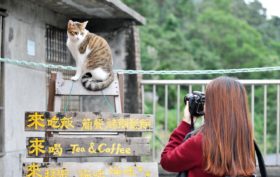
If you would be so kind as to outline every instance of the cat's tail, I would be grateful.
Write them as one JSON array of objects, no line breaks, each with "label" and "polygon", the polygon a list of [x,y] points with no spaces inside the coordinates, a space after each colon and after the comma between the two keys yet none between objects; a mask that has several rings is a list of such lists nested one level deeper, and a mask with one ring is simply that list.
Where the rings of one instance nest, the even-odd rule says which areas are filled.
[{"label": "cat's tail", "polygon": [[81,81],[83,86],[88,90],[93,91],[97,91],[102,90],[106,88],[113,82],[114,78],[114,73],[112,72],[111,71],[107,79],[103,81],[99,82],[94,81],[92,78],[92,77],[91,73],[87,73],[83,75]]}]

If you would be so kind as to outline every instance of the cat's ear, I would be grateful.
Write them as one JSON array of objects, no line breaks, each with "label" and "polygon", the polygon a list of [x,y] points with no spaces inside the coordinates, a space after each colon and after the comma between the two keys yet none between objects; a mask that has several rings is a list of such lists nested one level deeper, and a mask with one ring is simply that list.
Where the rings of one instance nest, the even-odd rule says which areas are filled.
[{"label": "cat's ear", "polygon": [[86,21],[82,23],[83,27],[83,28],[87,28],[86,27],[88,23],[88,21]]},{"label": "cat's ear", "polygon": [[72,26],[74,23],[72,20],[69,20],[68,23],[68,27]]}]

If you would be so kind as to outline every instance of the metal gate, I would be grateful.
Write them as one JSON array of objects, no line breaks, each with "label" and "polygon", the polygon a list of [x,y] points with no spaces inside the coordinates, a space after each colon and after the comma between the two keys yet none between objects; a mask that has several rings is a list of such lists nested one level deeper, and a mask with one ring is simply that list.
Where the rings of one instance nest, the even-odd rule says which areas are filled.
[{"label": "metal gate", "polygon": [[[3,106],[4,100],[4,96],[3,77],[4,65],[1,61],[0,64],[0,157],[4,150],[4,104]],[[3,57],[3,47],[2,42],[3,44],[3,24],[4,26],[3,19],[5,15],[6,17],[5,13],[6,12],[1,10],[3,9],[0,9],[0,57]]]}]

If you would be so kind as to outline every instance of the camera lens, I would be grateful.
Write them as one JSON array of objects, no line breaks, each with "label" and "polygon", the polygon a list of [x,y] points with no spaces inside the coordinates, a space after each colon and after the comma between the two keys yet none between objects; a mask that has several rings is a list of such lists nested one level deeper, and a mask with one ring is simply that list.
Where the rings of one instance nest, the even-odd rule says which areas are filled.
[{"label": "camera lens", "polygon": [[189,95],[188,93],[185,97],[184,95],[184,103],[186,106],[187,101],[189,101]]},{"label": "camera lens", "polygon": [[191,115],[194,116],[198,117],[204,115],[204,111],[205,95],[203,92],[198,91],[194,91],[191,93],[187,94],[184,98],[184,102],[185,106],[188,100],[189,104],[189,110]]}]

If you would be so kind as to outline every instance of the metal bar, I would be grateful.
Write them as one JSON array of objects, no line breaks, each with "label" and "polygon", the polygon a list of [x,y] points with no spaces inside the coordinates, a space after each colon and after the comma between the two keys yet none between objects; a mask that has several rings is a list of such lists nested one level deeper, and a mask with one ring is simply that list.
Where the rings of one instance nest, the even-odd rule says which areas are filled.
[{"label": "metal bar", "polygon": [[70,56],[68,60],[67,55],[67,48],[66,43],[67,39],[66,35],[67,36],[65,32],[63,35],[63,40],[64,44],[63,47],[65,62],[66,60],[67,64],[71,64],[71,58]]},{"label": "metal bar", "polygon": [[46,49],[47,61],[49,61],[49,30],[47,26],[46,28]]},{"label": "metal bar", "polygon": [[52,38],[53,42],[53,51],[52,51],[54,55],[54,61],[57,62],[58,62],[57,57],[56,47],[57,49],[56,45],[57,47],[56,38],[56,30],[55,32],[54,28],[52,28],[53,32],[53,40]]},{"label": "metal bar", "polygon": [[165,127],[164,125],[165,129],[165,137],[167,141],[168,137],[168,85],[165,85],[165,111],[164,115],[165,121]]},{"label": "metal bar", "polygon": [[69,65],[70,64],[67,60],[65,55],[66,53],[65,47],[66,41],[64,41],[64,34],[66,33],[62,33],[62,39],[61,40],[62,44],[62,48],[63,54],[62,52],[63,60],[66,62],[64,63]]},{"label": "metal bar", "polygon": [[63,40],[63,32],[60,32],[60,46],[61,52],[60,50],[62,61],[63,59],[64,64],[67,64],[66,59],[64,57],[64,44],[65,44]]},{"label": "metal bar", "polygon": [[[6,153],[2,153],[4,152],[5,144],[4,146],[5,138],[5,132],[4,125],[5,121],[4,118],[4,97],[4,88],[3,83],[4,70],[3,72],[4,64],[2,63],[0,63],[0,107],[1,105],[0,114],[0,133],[1,131],[0,138],[0,157],[4,155]],[[3,35],[3,30],[2,32],[3,26],[3,18],[0,14],[0,56],[2,56],[2,52],[3,43],[2,45]]]},{"label": "metal bar", "polygon": [[58,50],[58,35],[57,30],[53,29],[54,31],[55,36],[54,34],[54,40],[55,44],[54,51],[53,51],[55,54],[55,58],[57,63],[59,63],[59,58],[58,53],[60,53],[56,50]]},{"label": "metal bar", "polygon": [[46,48],[47,52],[47,62],[51,61],[50,60],[50,31],[48,25],[46,27],[47,33],[46,34],[47,44]]},{"label": "metal bar", "polygon": [[2,40],[3,36],[3,18],[1,14],[0,15],[0,55],[2,58],[2,42],[3,38]]},{"label": "metal bar", "polygon": [[55,54],[56,58],[55,56],[57,62],[61,62],[59,60],[59,54],[58,56],[59,52],[57,51],[58,49],[58,45],[59,47],[58,42],[58,32],[59,31],[55,30],[55,40],[54,38],[55,42],[55,52],[54,50]]},{"label": "metal bar", "polygon": [[51,38],[51,46],[52,60],[54,62],[58,62],[54,59],[56,58],[55,55],[55,33],[52,27],[51,29],[51,35],[52,33]]},{"label": "metal bar", "polygon": [[141,94],[142,102],[141,100],[142,104],[142,114],[146,113],[145,112],[145,102],[144,93],[145,93],[144,89],[144,85],[142,83],[141,88]]},{"label": "metal bar", "polygon": [[280,106],[280,85],[277,85],[277,118],[276,127],[277,125],[276,132],[276,165],[279,165],[279,146],[280,132],[279,130],[280,126],[279,128],[280,124],[279,126],[280,122],[280,110],[279,112]]},{"label": "metal bar", "polygon": [[193,92],[192,91],[192,85],[189,85],[189,93]]},{"label": "metal bar", "polygon": [[177,113],[176,117],[177,121],[177,125],[179,125],[180,115],[180,85],[177,85]]},{"label": "metal bar", "polygon": [[59,43],[58,48],[58,52],[59,58],[62,64],[63,62],[64,64],[64,61],[62,57],[62,50],[61,46],[62,48],[61,39],[61,32],[58,32],[58,45]]},{"label": "metal bar", "polygon": [[255,95],[255,86],[253,85],[251,85],[251,115],[252,127],[253,133],[254,131],[254,110],[255,108],[254,109],[255,105],[255,99],[254,101]]},{"label": "metal bar", "polygon": [[[142,80],[141,83],[147,85],[166,85],[164,84],[173,85],[207,85],[212,80]],[[271,85],[280,84],[280,80],[239,80],[242,84],[247,85]]]},{"label": "metal bar", "polygon": [[71,56],[67,62],[67,55],[66,42],[66,33],[63,33],[63,41],[64,45],[63,46],[64,58],[67,64],[70,64],[71,60]]},{"label": "metal bar", "polygon": [[49,37],[50,43],[49,48],[50,52],[49,50],[50,54],[50,61],[53,62],[54,62],[54,58],[53,47],[53,32],[50,26],[49,27]]},{"label": "metal bar", "polygon": [[56,40],[55,38],[56,42],[56,49],[57,61],[61,63],[62,63],[59,57],[59,31],[56,30]]},{"label": "metal bar", "polygon": [[205,87],[204,83],[201,87],[201,91],[204,92],[205,92]]},{"label": "metal bar", "polygon": [[264,135],[263,133],[264,150],[264,160],[266,160],[267,152],[267,85],[264,85],[264,133],[263,131]]},{"label": "metal bar", "polygon": [[64,56],[64,52],[63,48],[64,44],[63,39],[63,32],[60,32],[60,49],[61,59],[63,60],[64,64],[67,64],[66,61],[63,56]]},{"label": "metal bar", "polygon": [[155,161],[155,134],[156,130],[155,132],[156,126],[156,119],[155,121],[156,117],[156,85],[153,85],[153,108],[154,122],[153,133],[152,137],[153,135],[152,139],[153,143],[152,151],[153,161]]}]

